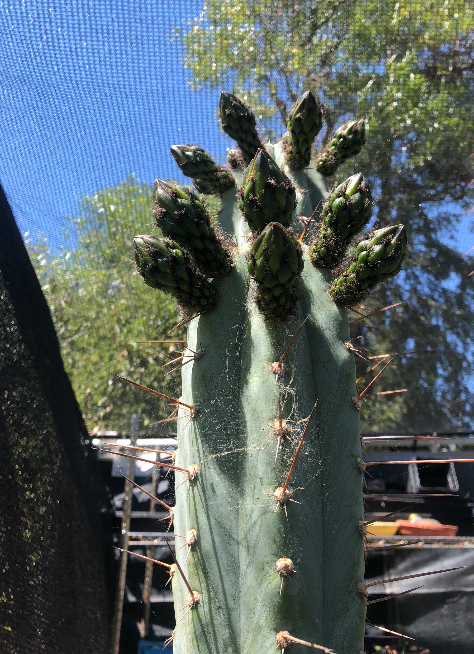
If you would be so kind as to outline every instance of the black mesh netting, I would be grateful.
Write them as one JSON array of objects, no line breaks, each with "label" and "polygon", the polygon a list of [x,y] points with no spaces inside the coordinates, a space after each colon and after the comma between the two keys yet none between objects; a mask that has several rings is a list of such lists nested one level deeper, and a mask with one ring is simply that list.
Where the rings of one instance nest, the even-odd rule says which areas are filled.
[{"label": "black mesh netting", "polygon": [[6,654],[25,652],[106,652],[109,632],[108,623],[110,570],[107,563],[110,559],[107,500],[95,460],[86,444],[88,435],[60,357],[59,346],[48,310],[13,217],[3,194],[0,199],[0,220],[2,235],[0,250],[0,452],[1,467],[0,486],[0,525],[1,615],[0,650]]}]

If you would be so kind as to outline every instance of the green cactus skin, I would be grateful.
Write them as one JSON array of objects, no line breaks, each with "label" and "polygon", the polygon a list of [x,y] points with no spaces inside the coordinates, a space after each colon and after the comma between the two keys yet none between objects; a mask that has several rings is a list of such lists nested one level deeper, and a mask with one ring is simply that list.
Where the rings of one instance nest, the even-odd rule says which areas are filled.
[{"label": "green cactus skin", "polygon": [[[239,208],[234,188],[222,193],[222,210],[218,218],[221,230],[235,241],[234,266],[227,275],[213,281],[218,297],[215,307],[188,322],[187,348],[204,354],[182,367],[182,392],[178,418],[178,447],[176,465],[182,469],[196,468],[197,474],[193,481],[178,471],[173,532],[182,537],[195,530],[198,539],[192,546],[177,550],[177,558],[194,593],[199,593],[200,602],[190,607],[189,591],[179,574],[174,574],[172,583],[177,623],[174,638],[174,654],[274,654],[279,632],[331,649],[338,654],[356,654],[363,651],[366,603],[357,589],[364,576],[364,543],[359,525],[364,520],[359,423],[354,356],[349,347],[350,332],[345,308],[330,296],[331,272],[311,265],[308,245],[300,245],[304,269],[298,264],[298,292],[289,317],[277,320],[258,304],[257,283],[247,272],[257,264],[259,246],[274,232],[289,240],[294,239],[284,226],[269,225],[260,235],[250,231]],[[266,150],[297,190],[298,212],[308,217],[327,194],[320,174],[312,167],[304,171],[291,170],[286,162],[286,144],[266,145]],[[281,507],[275,500],[276,491],[284,485],[304,429],[306,437],[287,490],[292,501]],[[374,235],[363,246],[372,254],[381,243],[390,257],[397,248],[391,235]],[[290,225],[296,235],[302,230],[297,214]],[[242,185],[242,174],[235,172],[236,186]],[[280,578],[278,569],[289,574]]]},{"label": "green cactus skin", "polygon": [[321,230],[312,247],[310,256],[313,265],[324,267],[332,267],[340,263],[351,240],[369,221],[371,216],[372,199],[369,185],[362,175],[359,173],[350,177],[344,182],[330,190],[328,200],[323,204]]},{"label": "green cactus skin", "polygon": [[258,307],[267,317],[284,318],[290,313],[295,304],[296,299],[293,289],[294,282],[303,269],[303,260],[299,243],[291,236],[283,226],[278,223],[270,223],[254,241],[249,252],[248,272],[255,279],[258,290],[255,298]]},{"label": "green cactus skin", "polygon": [[232,175],[224,168],[217,165],[207,152],[199,146],[193,145],[177,145],[171,147],[171,152],[177,164],[185,175],[191,178],[198,192],[206,194],[221,194],[233,186],[234,182]]},{"label": "green cactus skin", "polygon": [[365,122],[363,118],[357,121],[349,121],[337,129],[325,149],[318,154],[315,161],[315,168],[321,175],[328,176],[333,175],[341,164],[349,158],[359,153],[365,143]]},{"label": "green cactus skin", "polygon": [[141,235],[134,238],[136,267],[147,285],[173,295],[184,312],[192,314],[199,313],[206,311],[213,307],[217,299],[216,289],[210,282],[191,266],[188,258],[176,242],[165,239],[158,239],[151,235]]},{"label": "green cactus skin", "polygon": [[285,226],[290,226],[293,212],[296,206],[296,194],[295,189],[287,175],[283,174],[275,161],[266,150],[259,149],[246,170],[242,184],[238,191],[239,195],[239,206],[252,231],[258,232],[271,222],[278,222]]},{"label": "green cactus skin", "polygon": [[[199,475],[189,488],[185,484],[177,490],[174,532],[183,536],[195,527],[199,538],[187,561],[183,550],[177,554],[192,587],[202,594],[201,603],[178,625],[173,647],[179,654],[228,652],[237,654],[274,653],[277,633],[282,630],[330,648],[339,654],[356,654],[363,646],[365,606],[355,587],[363,578],[363,541],[357,525],[363,519],[362,478],[355,461],[360,456],[359,415],[351,399],[356,395],[354,357],[343,344],[350,338],[346,314],[327,296],[330,274],[310,266],[306,247],[301,296],[294,316],[284,324],[293,334],[309,314],[309,318],[285,359],[289,371],[276,381],[269,365],[279,360],[290,339],[284,328],[264,318],[249,296],[244,228],[235,200],[230,193],[224,195],[223,227],[239,239],[236,267],[225,277],[216,282],[220,300],[215,309],[191,321],[188,327],[188,348],[204,348],[205,356],[183,368],[182,401],[190,405],[199,404],[199,414],[190,423],[184,413],[178,421],[178,465],[184,468],[221,454],[199,465]],[[316,409],[289,488],[304,487],[293,495],[300,504],[288,504],[288,519],[269,494],[284,483],[303,426],[297,422],[306,419],[316,401]],[[276,439],[271,428],[276,417],[280,398],[285,416],[291,415],[290,441],[282,443],[275,466]],[[310,191],[300,196],[301,205],[309,212],[321,198],[319,177],[311,170],[304,185],[299,172],[299,188]],[[282,596],[279,592],[281,580],[273,566],[282,556],[293,560],[297,574],[283,581]],[[186,604],[188,592],[180,578],[174,577],[173,589],[177,611]],[[292,392],[285,390],[293,374]]]},{"label": "green cactus skin", "polygon": [[208,277],[216,277],[226,274],[232,266],[232,260],[230,255],[217,237],[210,223],[210,217],[205,207],[195,194],[181,189],[176,185],[167,183],[162,180],[156,180],[153,189],[154,212],[157,225],[165,235],[175,240],[182,248],[186,248],[191,251],[198,266],[202,273]]},{"label": "green cactus skin", "polygon": [[258,149],[265,148],[258,134],[255,126],[256,122],[254,114],[248,106],[241,100],[235,96],[229,93],[222,92],[220,97],[219,108],[219,112],[223,131],[236,141],[241,151],[242,157],[245,165],[248,165],[255,155]]},{"label": "green cactus skin", "polygon": [[288,144],[287,159],[287,163],[291,169],[301,170],[310,164],[312,144],[315,138],[322,126],[322,111],[313,94],[308,90],[297,102],[291,112],[288,120],[287,133],[284,138],[284,142]]}]

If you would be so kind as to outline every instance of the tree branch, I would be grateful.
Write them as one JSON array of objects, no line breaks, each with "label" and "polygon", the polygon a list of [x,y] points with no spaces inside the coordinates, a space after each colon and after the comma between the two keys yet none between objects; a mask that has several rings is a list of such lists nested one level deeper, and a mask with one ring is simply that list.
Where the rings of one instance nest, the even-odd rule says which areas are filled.
[{"label": "tree branch", "polygon": [[301,47],[305,47],[309,46],[312,40],[319,30],[326,25],[332,21],[335,14],[337,14],[337,10],[342,6],[347,4],[349,6],[355,4],[355,0],[340,0],[332,4],[332,10],[327,17],[319,22],[317,20],[317,12],[315,12],[315,16],[313,19],[313,10],[311,10],[310,27],[309,26],[310,32],[306,39],[302,42]]},{"label": "tree branch", "polygon": [[269,76],[267,72],[263,77],[267,83],[269,90],[270,95],[276,106],[282,118],[283,123],[286,125],[288,121],[288,115],[286,103],[277,95],[274,85]]}]

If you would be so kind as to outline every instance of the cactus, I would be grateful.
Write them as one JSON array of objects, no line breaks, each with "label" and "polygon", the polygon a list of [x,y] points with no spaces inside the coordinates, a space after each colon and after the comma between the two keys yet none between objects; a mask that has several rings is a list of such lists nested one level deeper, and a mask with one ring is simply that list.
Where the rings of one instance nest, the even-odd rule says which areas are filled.
[{"label": "cactus", "polygon": [[177,164],[184,174],[191,177],[196,188],[201,193],[209,194],[212,193],[219,194],[224,192],[233,186],[234,181],[231,175],[223,168],[217,165],[206,151],[198,146],[186,145],[184,146],[172,146],[171,152]]},{"label": "cactus", "polygon": [[295,105],[290,114],[288,122],[288,131],[284,138],[284,142],[288,143],[288,148],[286,160],[291,169],[300,170],[309,165],[311,158],[311,151],[314,139],[320,130],[322,125],[322,112],[313,94],[308,90]]},{"label": "cactus", "polygon": [[322,211],[322,221],[321,230],[311,250],[310,256],[313,264],[319,266],[332,267],[341,261],[352,237],[356,235],[370,219],[372,202],[370,188],[360,173],[351,177],[330,191],[328,200],[324,204]]},{"label": "cactus", "polygon": [[326,148],[318,154],[315,163],[316,170],[325,176],[330,176],[334,174],[339,166],[347,159],[359,153],[365,142],[365,122],[363,118],[357,121],[349,121],[336,130]]},{"label": "cactus", "polygon": [[[218,239],[208,233],[212,228],[191,195],[157,182],[155,197],[161,219],[170,224],[167,233],[180,243],[141,236],[136,238],[137,265],[147,284],[172,292],[185,311],[194,317],[187,324],[187,348],[193,355],[182,367],[182,393],[178,406],[178,448],[176,460],[176,505],[174,509],[174,534],[185,539],[182,550],[177,548],[177,570],[172,579],[177,625],[172,635],[176,654],[273,654],[275,649],[301,651],[307,646],[341,654],[356,654],[363,649],[366,599],[360,590],[364,573],[362,470],[355,368],[345,307],[359,301],[377,282],[398,270],[407,239],[399,226],[375,232],[354,247],[354,261],[341,262],[337,279],[331,272],[332,258],[315,257],[321,239],[308,243],[297,235],[303,230],[298,215],[310,216],[326,194],[322,178],[313,165],[297,171],[286,162],[307,161],[307,139],[259,145],[250,109],[233,96],[223,94],[220,114],[241,147],[248,170],[231,172],[236,183],[222,193],[222,209],[218,217],[219,229],[228,238]],[[339,197],[348,221],[341,237],[344,247],[367,221],[367,201],[360,175],[336,188],[337,197],[326,212],[328,230],[333,224],[334,205]],[[209,239],[210,248],[218,248],[223,266],[212,273],[200,257],[202,240]],[[193,231],[200,222],[206,226],[197,236]]]}]

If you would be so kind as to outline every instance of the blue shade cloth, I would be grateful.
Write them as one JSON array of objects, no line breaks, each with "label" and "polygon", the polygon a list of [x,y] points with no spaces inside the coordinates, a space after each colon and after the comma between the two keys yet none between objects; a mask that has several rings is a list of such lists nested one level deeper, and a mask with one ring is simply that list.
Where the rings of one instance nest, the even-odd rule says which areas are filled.
[{"label": "blue shade cloth", "polygon": [[[184,181],[169,152],[169,145],[189,142],[203,145],[221,164],[232,141],[221,132],[216,119],[219,91],[202,88],[199,92],[191,90],[189,74],[184,68],[182,43],[175,32],[200,16],[204,4],[197,0],[102,2],[95,0],[17,0],[13,2],[0,2],[0,125],[0,179],[22,233],[45,234],[52,248],[63,244],[65,219],[76,211],[81,198],[105,187],[113,187],[133,174],[142,182],[151,183],[156,176]],[[468,215],[455,235],[454,247],[463,253],[473,246],[474,240]]]},{"label": "blue shade cloth", "polygon": [[1,126],[0,179],[22,232],[45,233],[51,246],[61,244],[65,217],[74,213],[81,198],[105,187],[114,187],[133,173],[142,182],[153,182],[155,177],[185,179],[177,168],[169,150],[170,145],[191,142],[204,145],[221,164],[232,141],[221,132],[216,120],[219,91],[191,91],[182,61],[182,44],[173,32],[201,12],[202,4],[194,0],[163,2],[133,0],[127,3],[71,0],[0,2],[0,60],[2,64],[0,82],[0,122]]}]

